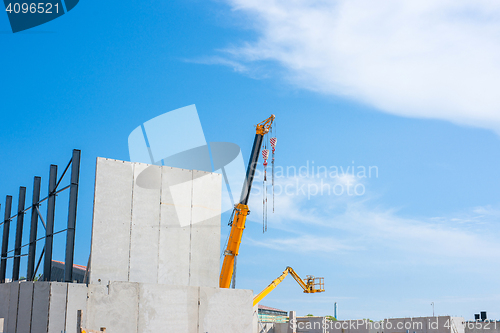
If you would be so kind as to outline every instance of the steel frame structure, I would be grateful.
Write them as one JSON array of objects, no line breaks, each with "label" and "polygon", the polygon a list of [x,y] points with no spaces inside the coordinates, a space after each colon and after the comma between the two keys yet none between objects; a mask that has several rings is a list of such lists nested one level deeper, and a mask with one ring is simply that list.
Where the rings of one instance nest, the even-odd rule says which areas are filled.
[{"label": "steel frame structure", "polygon": [[[5,283],[6,277],[7,259],[13,259],[12,281],[19,280],[21,257],[28,256],[27,273],[26,277],[27,281],[33,281],[43,258],[44,258],[43,273],[44,281],[51,281],[52,256],[53,244],[53,236],[66,231],[65,278],[65,282],[73,282],[73,266],[78,193],[81,151],[74,148],[72,157],[61,176],[57,180],[57,165],[50,165],[48,196],[40,200],[41,177],[34,177],[32,204],[29,208],[25,208],[26,187],[20,186],[17,213],[11,217],[12,201],[12,196],[7,195],[4,211],[4,221],[0,223],[3,228],[3,233],[0,257],[0,283]],[[69,202],[67,228],[54,232],[55,211],[56,197],[59,193],[69,189]],[[24,216],[31,208],[30,233],[29,243],[22,245],[22,238],[24,223]],[[14,249],[8,250],[10,223],[16,217],[16,232]],[[37,241],[46,240],[36,266],[35,261]],[[71,166],[71,173],[70,184],[60,189],[58,187]],[[46,220],[44,220],[39,208],[43,201],[47,201],[47,209]],[[45,236],[37,238],[39,220],[45,229]],[[22,254],[22,249],[28,246],[28,253]],[[12,251],[13,255],[9,256]]]}]

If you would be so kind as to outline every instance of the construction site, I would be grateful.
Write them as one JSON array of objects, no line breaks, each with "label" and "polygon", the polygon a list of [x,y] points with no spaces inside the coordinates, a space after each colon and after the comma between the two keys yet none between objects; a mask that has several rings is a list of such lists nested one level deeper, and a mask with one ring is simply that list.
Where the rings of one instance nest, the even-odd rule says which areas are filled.
[{"label": "construction site", "polygon": [[[91,252],[87,266],[73,265],[81,151],[75,150],[64,172],[58,178],[56,166],[51,164],[48,197],[40,199],[40,177],[34,177],[33,203],[28,207],[25,203],[26,187],[20,187],[17,213],[12,214],[12,196],[7,196],[4,214],[0,275],[0,333],[51,332],[247,332],[257,332],[265,329],[258,313],[259,302],[276,287],[289,273],[307,293],[324,292],[324,279],[308,276],[303,280],[290,266],[266,288],[255,296],[253,291],[230,288],[236,261],[249,209],[248,201],[255,172],[261,153],[266,166],[270,151],[262,148],[263,139],[272,129],[274,114],[256,126],[255,138],[239,203],[235,205],[230,223],[230,233],[221,269],[220,256],[222,175],[217,173],[102,158],[97,158],[96,165]],[[55,197],[63,190],[69,190],[68,225],[66,231],[66,262],[52,261],[54,229]],[[30,216],[30,242],[22,245],[22,237],[25,215]],[[16,222],[14,250],[9,250],[10,224]],[[28,259],[26,275],[20,271],[21,257],[27,255]],[[13,261],[12,278],[6,278],[7,259]],[[47,200],[47,215],[42,217],[39,207]],[[66,187],[59,186],[67,173],[70,183]],[[35,258],[38,242],[43,243],[39,259]],[[39,224],[45,229],[44,237],[37,238]],[[270,144],[274,150],[277,140],[270,137]]]},{"label": "construction site", "polygon": [[[410,318],[393,318],[376,322],[365,320],[337,320],[336,303],[334,316],[312,316],[298,317],[295,312],[271,308],[260,304],[289,274],[306,294],[325,292],[324,278],[310,275],[301,277],[291,266],[260,292],[234,288],[234,272],[249,209],[248,202],[260,155],[266,168],[271,155],[266,139],[272,149],[272,167],[277,139],[268,137],[275,119],[274,115],[256,125],[255,136],[239,201],[234,207],[229,224],[230,232],[225,248],[221,249],[221,200],[224,174],[169,166],[123,161],[99,157],[96,162],[91,250],[87,266],[74,265],[74,260],[80,161],[80,151],[76,149],[62,175],[58,177],[57,166],[51,164],[48,197],[40,199],[40,177],[34,177],[33,200],[28,208],[26,204],[26,187],[21,187],[16,212],[12,212],[12,196],[7,196],[4,213],[0,276],[0,332],[12,333],[171,332],[216,333],[223,332],[262,333],[334,332],[351,333],[469,333],[500,332],[500,322],[486,320],[486,312],[479,314],[472,326],[461,317],[441,316]],[[70,190],[67,225],[65,262],[52,260],[53,242],[54,230],[55,196],[64,190]],[[25,216],[30,216],[30,242],[22,245],[22,236]],[[14,248],[9,247],[10,225],[16,227]],[[28,256],[25,278],[20,264],[22,256]],[[7,279],[7,260],[12,260],[12,275]],[[39,208],[46,200],[47,206],[46,216],[42,215]],[[39,225],[44,227],[44,237],[37,238]],[[60,185],[67,173],[69,181],[67,186]]]},{"label": "construction site", "polygon": [[0,73],[0,333],[500,333],[500,190],[500,98],[495,81],[500,81],[500,1],[482,0],[441,1],[349,0],[240,0],[98,1],[58,0],[41,2],[4,0],[5,11],[0,16]]}]

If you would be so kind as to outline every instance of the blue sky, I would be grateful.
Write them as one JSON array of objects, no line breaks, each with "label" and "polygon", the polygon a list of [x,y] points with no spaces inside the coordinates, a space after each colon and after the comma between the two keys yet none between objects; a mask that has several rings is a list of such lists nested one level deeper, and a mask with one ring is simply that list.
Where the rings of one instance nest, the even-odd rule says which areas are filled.
[{"label": "blue sky", "polygon": [[[49,23],[21,33],[11,34],[6,13],[0,15],[1,64],[0,199],[11,193],[17,202],[18,186],[27,186],[29,198],[34,175],[42,175],[42,196],[46,188],[49,166],[52,162],[64,168],[74,147],[82,150],[81,182],[77,228],[76,264],[86,264],[90,248],[95,160],[96,156],[128,160],[127,137],[132,130],[149,119],[180,107],[196,104],[207,141],[229,141],[239,145],[246,160],[253,140],[253,125],[276,113],[278,137],[277,164],[284,167],[311,165],[331,167],[377,166],[378,177],[327,177],[328,184],[362,184],[364,195],[277,195],[275,215],[269,214],[269,232],[262,234],[260,193],[251,198],[252,219],[248,223],[238,260],[237,287],[259,291],[290,265],[301,275],[325,276],[326,293],[305,296],[292,278],[283,282],[262,304],[279,308],[318,315],[333,314],[333,302],[339,302],[339,317],[344,319],[431,315],[434,301],[437,314],[463,315],[468,319],[483,309],[493,318],[500,318],[498,282],[500,201],[498,169],[499,159],[499,99],[496,89],[500,72],[498,39],[500,6],[484,1],[443,2],[351,1],[265,1],[253,0],[146,2],[82,1],[69,13]],[[320,177],[279,178],[277,184],[319,186]],[[63,260],[63,246],[57,246],[54,258]],[[58,226],[65,224],[62,206]],[[222,236],[227,236],[224,214]],[[57,199],[65,205],[67,198],[62,196]]]}]

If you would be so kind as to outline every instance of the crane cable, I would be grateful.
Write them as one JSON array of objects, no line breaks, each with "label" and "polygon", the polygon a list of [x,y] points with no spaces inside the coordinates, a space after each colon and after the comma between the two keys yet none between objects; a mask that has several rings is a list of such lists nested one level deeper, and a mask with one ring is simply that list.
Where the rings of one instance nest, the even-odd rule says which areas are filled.
[{"label": "crane cable", "polygon": [[276,122],[271,130],[273,135],[273,130],[274,132],[274,136],[270,138],[270,144],[272,148],[272,186],[273,204],[273,212],[274,214],[275,198],[275,194],[274,190],[275,184],[275,150],[277,142],[277,139]]},{"label": "crane cable", "polygon": [[264,137],[264,148],[262,151],[264,171],[263,186],[263,233],[268,230],[267,229],[267,165],[268,165],[267,161],[269,157],[269,152],[267,144],[267,133]]}]

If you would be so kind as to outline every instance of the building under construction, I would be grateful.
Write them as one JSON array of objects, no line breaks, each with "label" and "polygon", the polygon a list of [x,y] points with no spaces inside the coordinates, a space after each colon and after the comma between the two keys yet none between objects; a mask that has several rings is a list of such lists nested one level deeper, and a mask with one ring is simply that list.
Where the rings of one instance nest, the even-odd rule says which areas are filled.
[{"label": "building under construction", "polygon": [[253,291],[219,288],[220,244],[221,174],[97,158],[91,253],[88,285],[83,283],[40,281],[17,281],[0,284],[0,315],[5,333],[46,332],[78,332],[79,328],[98,331],[103,327],[108,332],[252,332]]},{"label": "building under construction", "polygon": [[[73,264],[79,176],[80,151],[76,150],[61,176],[57,178],[57,166],[51,164],[50,171],[48,197],[40,199],[40,176],[34,179],[32,206],[25,207],[26,188],[20,187],[17,213],[11,214],[12,196],[6,198],[0,266],[0,333],[113,332],[259,332],[258,303],[278,285],[289,273],[307,293],[324,292],[323,279],[309,276],[303,281],[290,266],[263,291],[254,297],[253,291],[229,288],[234,275],[233,271],[249,209],[248,200],[263,140],[271,129],[274,119],[273,115],[258,124],[240,200],[235,206],[230,224],[231,229],[221,269],[220,255],[221,205],[222,175],[218,173],[102,158],[97,158],[95,180],[91,251],[87,267]],[[54,231],[54,221],[56,198],[59,192],[69,190],[68,220],[66,229]],[[52,260],[53,236],[62,232],[66,233],[66,259],[64,263]],[[29,243],[22,245],[24,217],[31,214]],[[10,226],[16,220],[14,249],[8,251]],[[28,256],[26,279],[21,276],[20,258]],[[7,259],[13,261],[12,280],[6,280]],[[274,322],[285,322],[284,312],[274,316]],[[38,226],[42,224],[46,235],[38,239]],[[66,174],[70,174],[70,185],[60,185]],[[39,208],[44,201],[47,205],[45,219]],[[265,167],[270,150],[262,149]],[[261,310],[260,317],[269,316],[271,309]],[[270,144],[274,150],[277,138],[270,138]],[[39,241],[45,242],[43,248],[36,246]],[[28,253],[21,253],[26,246]],[[43,275],[37,272],[43,267]]]}]

